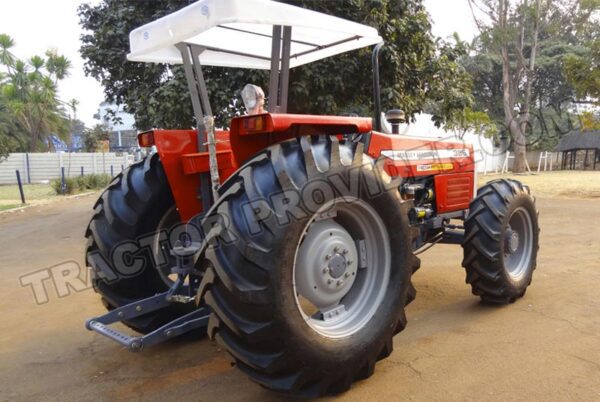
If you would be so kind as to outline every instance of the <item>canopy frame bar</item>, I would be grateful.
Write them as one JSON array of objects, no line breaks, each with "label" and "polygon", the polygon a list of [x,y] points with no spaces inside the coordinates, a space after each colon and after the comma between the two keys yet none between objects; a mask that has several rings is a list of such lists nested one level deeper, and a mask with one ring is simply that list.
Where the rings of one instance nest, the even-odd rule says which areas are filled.
[{"label": "canopy frame bar", "polygon": [[280,62],[281,52],[281,37],[282,27],[279,25],[274,25],[273,27],[271,55],[270,77],[269,84],[269,94],[268,111],[272,113],[277,112],[278,99],[279,79]]},{"label": "canopy frame bar", "polygon": [[271,61],[269,87],[269,98],[268,111],[272,113],[287,113],[289,81],[290,60],[292,29],[290,26],[273,25]]},{"label": "canopy frame bar", "polygon": [[[205,117],[209,115],[212,119],[212,112],[205,82],[200,63],[199,56],[206,49],[198,45],[180,43],[175,46],[181,52],[184,69],[192,103],[194,115],[196,122],[198,152],[206,152],[208,143],[207,138],[207,128],[205,122]],[[208,211],[211,205],[211,175],[208,173],[200,173],[200,186],[198,190],[199,196],[202,206],[204,212]],[[212,166],[213,159],[216,160],[216,154],[214,147],[208,146],[209,153],[215,153],[215,158],[209,158],[210,169],[211,173],[216,170],[218,175],[218,166]]]},{"label": "canopy frame bar", "polygon": [[[226,29],[243,33],[247,33],[253,35],[259,36],[272,39],[272,36],[270,35],[243,29],[225,26],[226,25],[217,25],[217,27],[222,29]],[[314,43],[292,39],[290,42],[308,46],[316,47],[323,46]]]}]

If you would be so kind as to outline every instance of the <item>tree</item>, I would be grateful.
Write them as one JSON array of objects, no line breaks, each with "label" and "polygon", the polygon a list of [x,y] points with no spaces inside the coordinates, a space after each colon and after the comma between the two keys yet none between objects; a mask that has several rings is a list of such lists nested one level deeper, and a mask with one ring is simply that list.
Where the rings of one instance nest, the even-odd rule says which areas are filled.
[{"label": "tree", "polygon": [[[506,43],[508,47],[510,80],[509,91],[513,93],[514,103],[510,109],[515,120],[519,121],[528,147],[546,150],[553,149],[561,135],[579,127],[573,105],[578,102],[576,89],[565,73],[566,60],[572,57],[583,57],[588,51],[586,41],[598,33],[597,22],[595,27],[589,11],[583,5],[599,0],[542,0],[539,21],[537,25],[537,40],[534,65],[530,65],[533,48],[537,2],[522,0],[510,6],[506,30],[501,30],[490,17],[485,25],[479,18],[483,11],[492,13],[498,5],[498,1],[474,0],[471,4],[481,32],[471,45],[471,54],[463,59],[463,65],[473,78],[474,110],[486,112],[498,126],[507,127],[504,101],[503,68],[507,67],[500,50],[500,43]],[[514,142],[514,135],[507,129]]]},{"label": "tree", "polygon": [[576,90],[578,97],[582,100],[590,100],[600,105],[600,0],[582,0],[580,6],[573,12],[576,22],[574,31],[584,44],[584,50],[579,54],[569,55],[565,61],[565,73],[569,80]]},{"label": "tree", "polygon": [[465,108],[452,120],[446,123],[446,128],[455,131],[457,138],[462,140],[467,132],[471,131],[477,134],[483,135],[488,138],[493,137],[496,133],[497,128],[487,113],[480,111],[475,111],[470,108]]},{"label": "tree", "polygon": [[80,103],[78,100],[73,98],[66,103],[67,107],[71,110],[72,114],[70,116],[69,121],[70,119],[68,138],[68,145],[71,149],[73,145],[72,139],[74,132],[76,128],[76,124],[80,121],[77,118],[77,108]]},{"label": "tree", "polygon": [[109,133],[106,127],[101,124],[97,124],[91,129],[85,129],[83,132],[83,148],[85,152],[97,152],[98,150],[100,141],[104,141],[109,140]]},{"label": "tree", "polygon": [[[525,170],[526,162],[526,141],[525,134],[529,124],[533,84],[540,26],[543,22],[541,17],[547,13],[551,0],[535,0],[531,5],[528,0],[523,0],[514,6],[507,0],[468,0],[473,13],[473,17],[480,31],[480,37],[490,50],[498,55],[502,68],[502,106],[505,127],[511,135],[515,160],[513,167],[513,172],[521,172]],[[486,25],[476,14],[475,9],[485,14],[491,22]]]},{"label": "tree", "polygon": [[[51,132],[63,136],[68,133],[69,122],[57,96],[56,83],[67,75],[70,62],[63,56],[58,55],[54,52],[47,52],[47,59],[36,55],[32,56],[28,62],[15,58],[10,52],[10,48],[14,45],[14,41],[7,34],[1,34],[0,39],[0,59],[6,71],[2,78],[0,90],[12,119],[14,131],[20,131],[29,141],[29,151],[36,151],[40,145],[44,144],[44,149],[52,149],[52,144],[48,137]],[[18,136],[13,134],[13,138]]]},{"label": "tree", "polygon": [[[384,108],[403,108],[409,117],[427,108],[431,102],[446,101],[446,106],[435,109],[436,124],[445,121],[452,112],[469,104],[468,75],[457,62],[455,49],[451,44],[432,38],[429,17],[420,0],[352,0],[341,2],[322,0],[296,0],[287,2],[377,27],[387,43],[381,62],[382,100]],[[95,5],[85,4],[79,7],[80,24],[87,31],[82,37],[81,53],[85,61],[86,73],[102,81],[108,101],[127,106],[125,110],[135,114],[137,128],[142,129],[157,127],[189,127],[193,125],[192,110],[183,70],[180,66],[135,63],[127,62],[125,57],[129,50],[128,34],[132,29],[179,9],[190,2],[179,0],[163,0],[150,2],[105,0]],[[372,103],[370,49],[362,49],[293,69],[290,74],[289,112],[328,114],[352,113],[370,114]],[[225,126],[229,117],[243,112],[239,100],[239,91],[249,82],[266,87],[269,78],[264,71],[205,67],[205,78],[218,125]]]},{"label": "tree", "polygon": [[77,120],[77,109],[80,103],[78,100],[73,98],[67,102],[67,105],[71,110],[72,111],[71,120]]},{"label": "tree", "polygon": [[0,65],[3,65],[10,69],[14,65],[15,61],[15,56],[11,53],[10,49],[14,46],[14,41],[9,35],[5,34],[0,34]]},{"label": "tree", "polygon": [[581,129],[582,132],[593,131],[600,131],[600,114],[596,115],[590,111],[586,111],[579,114]]},{"label": "tree", "polygon": [[7,101],[0,90],[0,161],[7,157],[9,153],[17,150],[22,143],[22,139],[19,134],[20,134],[16,126],[10,109]]},{"label": "tree", "polygon": [[596,103],[600,103],[600,39],[596,39],[590,45],[589,51],[585,54],[580,56],[576,55],[570,55],[565,61],[565,72],[569,80],[576,90],[579,97],[584,99],[588,98],[592,98]]},{"label": "tree", "polygon": [[57,54],[56,50],[52,49],[46,52],[47,61],[46,64],[46,68],[48,72],[54,79],[54,84],[57,84],[58,81],[64,79],[69,75],[69,71],[71,67],[71,62],[65,56]]}]

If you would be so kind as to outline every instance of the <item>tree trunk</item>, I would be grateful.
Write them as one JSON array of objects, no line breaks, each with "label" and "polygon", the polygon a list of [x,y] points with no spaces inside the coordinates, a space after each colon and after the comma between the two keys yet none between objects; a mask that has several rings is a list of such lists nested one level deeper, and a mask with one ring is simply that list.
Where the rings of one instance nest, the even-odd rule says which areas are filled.
[{"label": "tree trunk", "polygon": [[[508,43],[504,42],[501,46],[502,66],[502,79],[503,101],[503,106],[505,118],[505,126],[512,139],[513,150],[515,154],[515,161],[513,167],[513,172],[521,172],[525,170],[525,139],[519,123],[514,115],[514,101],[515,97],[513,91],[516,87],[514,89],[511,81],[510,62]],[[507,23],[508,5],[507,0],[499,0],[499,24],[502,30],[505,28]]]},{"label": "tree trunk", "polygon": [[519,150],[515,149],[515,162],[513,170],[515,172],[523,172],[526,167],[526,138],[525,134],[530,121],[530,116],[532,89],[534,78],[534,74],[538,41],[540,10],[540,0],[536,0],[536,9],[533,26],[533,36],[529,61],[529,65],[526,74],[526,79],[527,79],[524,102],[519,126],[523,141],[522,146],[518,146]]},{"label": "tree trunk", "polygon": [[32,134],[31,132],[31,137],[29,149],[30,152],[36,152],[37,150],[37,144],[39,136],[38,133],[34,132]]}]

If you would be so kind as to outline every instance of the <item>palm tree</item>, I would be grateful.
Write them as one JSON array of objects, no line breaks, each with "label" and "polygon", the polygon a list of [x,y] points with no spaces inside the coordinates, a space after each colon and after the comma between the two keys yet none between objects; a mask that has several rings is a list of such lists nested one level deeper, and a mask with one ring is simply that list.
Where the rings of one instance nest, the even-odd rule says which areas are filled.
[{"label": "palm tree", "polygon": [[46,52],[47,59],[37,56],[31,57],[27,63],[14,57],[9,49],[14,45],[14,41],[7,35],[1,34],[0,39],[0,63],[8,68],[5,75],[0,76],[1,89],[3,100],[3,112],[5,116],[9,114],[14,128],[28,138],[30,151],[36,151],[40,143],[47,143],[49,149],[53,147],[47,136],[53,132],[65,139],[69,131],[71,123],[64,108],[58,98],[56,86],[58,81],[68,76],[71,63],[67,58],[59,54],[54,50]]},{"label": "palm tree", "polygon": [[14,64],[15,60],[14,55],[10,52],[10,48],[14,47],[14,41],[9,35],[5,34],[0,34],[0,64],[1,64],[7,67],[9,72]]},{"label": "palm tree", "polygon": [[55,50],[50,50],[46,52],[47,60],[46,64],[46,68],[51,77],[53,76],[55,84],[69,75],[69,70],[71,67],[71,63],[69,59],[62,55],[58,55]]},{"label": "palm tree", "polygon": [[74,98],[67,102],[67,106],[72,110],[73,114],[72,119],[73,121],[77,119],[77,108],[80,103],[78,100]]},{"label": "palm tree", "polygon": [[68,142],[69,148],[72,148],[72,136],[74,129],[75,124],[77,120],[77,108],[80,103],[78,100],[73,98],[65,104],[71,109],[72,113],[72,115],[70,121],[70,129],[68,135]]},{"label": "palm tree", "polygon": [[20,60],[16,60],[14,64],[14,68],[9,76],[12,85],[15,93],[15,97],[17,97],[21,100],[25,100],[27,96],[27,92],[30,80],[28,67],[24,61]]},{"label": "palm tree", "polygon": [[5,85],[4,92],[7,97],[14,117],[20,127],[29,136],[29,150],[35,153],[40,142],[47,144],[49,149],[53,148],[47,135],[53,132],[65,137],[69,129],[69,121],[64,110],[61,106],[57,97],[56,85],[51,77],[39,72],[39,60],[35,61],[34,71],[29,73],[26,64],[19,60],[15,64],[15,69],[10,84]]}]

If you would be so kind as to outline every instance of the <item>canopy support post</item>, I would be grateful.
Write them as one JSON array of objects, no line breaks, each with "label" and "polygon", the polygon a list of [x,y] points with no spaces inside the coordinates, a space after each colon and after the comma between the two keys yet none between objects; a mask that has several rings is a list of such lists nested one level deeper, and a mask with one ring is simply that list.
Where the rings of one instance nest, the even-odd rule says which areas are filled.
[{"label": "canopy support post", "polygon": [[271,65],[269,85],[269,98],[268,111],[272,113],[286,113],[287,111],[289,80],[289,69],[291,49],[291,34],[292,28],[288,26],[273,25],[273,29],[272,38]]},{"label": "canopy support post", "polygon": [[288,94],[289,82],[289,70],[291,47],[291,34],[292,28],[289,26],[285,26],[283,30],[283,39],[282,58],[281,65],[280,84],[280,88],[279,113],[287,113]]},{"label": "canopy support post", "polygon": [[268,111],[272,113],[277,112],[278,103],[279,83],[280,55],[281,51],[281,37],[282,27],[279,25],[273,25],[272,38],[271,61],[269,89],[269,96]]},{"label": "canopy support post", "polygon": [[216,155],[216,144],[214,130],[214,121],[207,90],[200,64],[199,59],[200,54],[205,50],[201,46],[180,43],[176,45],[181,53],[186,79],[190,93],[194,114],[196,121],[197,132],[198,152],[209,152],[210,173],[200,173],[200,180],[199,197],[202,204],[202,209],[205,214],[208,211],[213,201],[217,201],[218,193],[219,176]]}]

